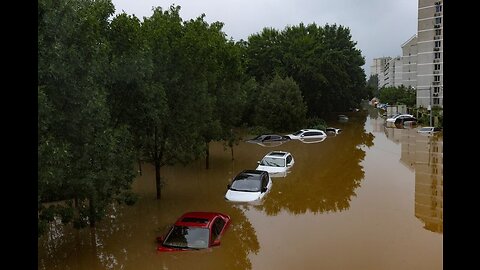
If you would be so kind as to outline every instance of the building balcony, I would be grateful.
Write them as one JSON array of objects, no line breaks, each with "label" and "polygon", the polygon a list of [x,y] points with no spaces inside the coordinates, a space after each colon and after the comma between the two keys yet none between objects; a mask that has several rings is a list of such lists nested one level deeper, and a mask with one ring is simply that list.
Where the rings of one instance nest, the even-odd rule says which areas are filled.
[{"label": "building balcony", "polygon": [[441,16],[441,13],[439,12],[435,12],[434,15],[436,17]]},{"label": "building balcony", "polygon": [[434,28],[440,28],[442,26],[440,24],[436,24],[435,23]]},{"label": "building balcony", "polygon": [[433,81],[432,84],[435,85],[439,85],[440,83],[440,81]]},{"label": "building balcony", "polygon": [[442,36],[434,36],[434,40],[438,40],[442,39]]},{"label": "building balcony", "polygon": [[434,69],[433,74],[439,74],[441,72],[439,70],[435,70]]},{"label": "building balcony", "polygon": [[440,47],[434,47],[433,51],[434,50],[435,51],[439,51],[440,49]]},{"label": "building balcony", "polygon": [[435,63],[439,63],[440,61],[440,59],[436,58],[438,59],[433,59],[434,64]]}]

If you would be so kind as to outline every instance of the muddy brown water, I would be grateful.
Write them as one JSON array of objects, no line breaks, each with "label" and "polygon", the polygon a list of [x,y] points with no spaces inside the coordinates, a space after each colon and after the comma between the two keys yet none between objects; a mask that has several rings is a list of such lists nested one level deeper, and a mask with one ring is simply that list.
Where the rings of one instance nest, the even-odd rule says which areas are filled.
[{"label": "muddy brown water", "polygon": [[[344,129],[342,133],[318,143],[287,142],[279,146],[268,147],[242,142],[234,148],[234,159],[219,141],[210,145],[210,169],[206,171],[204,159],[185,166],[164,167],[161,172],[165,180],[161,200],[155,200],[155,183],[153,166],[143,165],[143,175],[134,180],[133,189],[141,197],[134,206],[115,206],[97,228],[77,230],[59,225],[52,226],[48,234],[38,239],[38,269],[424,269],[443,269],[443,140],[441,136],[426,136],[417,133],[415,129],[386,128],[383,120],[374,113],[352,113],[348,122],[328,122],[333,126]],[[200,251],[165,253],[156,253],[155,237],[163,234],[180,215],[188,211],[219,211],[232,216],[232,224],[222,239],[219,247]],[[296,163],[285,177],[274,177],[271,190],[259,204],[233,204],[224,200],[227,183],[242,169],[256,168],[256,162],[271,150],[291,151]]]}]

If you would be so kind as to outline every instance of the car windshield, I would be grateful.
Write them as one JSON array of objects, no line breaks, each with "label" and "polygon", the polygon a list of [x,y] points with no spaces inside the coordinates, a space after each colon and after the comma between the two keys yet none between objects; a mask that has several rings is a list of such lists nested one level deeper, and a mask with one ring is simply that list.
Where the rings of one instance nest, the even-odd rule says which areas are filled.
[{"label": "car windshield", "polygon": [[209,230],[206,228],[191,227],[183,226],[174,226],[174,227],[167,236],[164,241],[163,245],[176,248],[189,248],[194,249],[207,248],[209,240]]},{"label": "car windshield", "polygon": [[240,178],[242,179],[235,179],[232,183],[230,187],[231,190],[239,191],[254,192],[259,192],[261,188],[261,183],[260,179],[244,178]]},{"label": "car windshield", "polygon": [[264,135],[259,135],[254,138],[250,140],[261,141],[264,137]]},{"label": "car windshield", "polygon": [[300,130],[294,133],[292,134],[296,136],[297,136],[303,133],[303,130]]},{"label": "car windshield", "polygon": [[266,157],[261,160],[260,165],[264,166],[279,167],[285,167],[285,159],[281,158]]}]

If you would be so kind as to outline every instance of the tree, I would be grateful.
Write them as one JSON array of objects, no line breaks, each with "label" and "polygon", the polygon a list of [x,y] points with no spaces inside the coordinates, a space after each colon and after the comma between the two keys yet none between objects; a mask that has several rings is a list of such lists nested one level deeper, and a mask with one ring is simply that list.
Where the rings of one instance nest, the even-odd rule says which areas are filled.
[{"label": "tree", "polygon": [[[58,1],[40,0],[38,11],[38,44],[39,148],[39,180],[39,229],[47,221],[52,221],[54,216],[63,215],[63,221],[68,222],[73,221],[75,226],[84,226],[88,223],[93,227],[96,221],[102,218],[108,205],[117,200],[123,201],[130,197],[130,186],[134,176],[132,162],[133,158],[129,133],[125,126],[112,127],[106,96],[105,83],[108,72],[108,58],[109,44],[105,38],[108,27],[108,17],[113,14],[113,4],[109,1]],[[42,203],[53,200],[69,200],[61,207],[44,208]]]},{"label": "tree", "polygon": [[180,6],[171,6],[169,10],[164,11],[159,7],[155,8],[152,16],[145,19],[142,27],[143,35],[147,40],[151,53],[151,58],[153,62],[153,69],[148,88],[151,95],[157,102],[151,106],[145,106],[146,123],[144,140],[145,154],[155,166],[157,198],[161,199],[161,177],[160,170],[162,166],[171,165],[178,163],[185,164],[200,157],[205,151],[204,140],[200,131],[206,121],[211,120],[212,106],[212,101],[208,93],[208,84],[204,77],[204,68],[201,57],[196,55],[199,51],[199,44],[195,42],[191,43],[192,33],[185,27],[179,14]]},{"label": "tree", "polygon": [[272,130],[289,131],[299,129],[306,121],[306,106],[303,101],[302,95],[298,86],[292,78],[287,78],[283,79],[277,74],[273,79],[271,83],[263,87],[258,96],[255,108],[255,114],[254,121],[257,126],[264,126]]},{"label": "tree", "polygon": [[359,104],[362,98],[365,98],[365,74],[361,67],[365,62],[360,50],[355,48],[356,43],[351,40],[350,30],[342,26],[330,25],[319,27],[315,24],[305,25],[301,23],[297,26],[290,26],[279,32],[274,29],[265,28],[262,33],[249,36],[246,52],[246,61],[248,75],[255,76],[258,82],[270,81],[276,73],[283,77],[292,77],[299,86],[307,106],[307,116],[312,117],[317,117],[333,111],[342,111]]},{"label": "tree", "polygon": [[409,107],[414,107],[416,103],[416,93],[414,89],[410,87],[406,87],[402,85],[398,87],[387,87],[379,89],[379,98],[382,103],[387,103],[391,105],[403,104]]}]

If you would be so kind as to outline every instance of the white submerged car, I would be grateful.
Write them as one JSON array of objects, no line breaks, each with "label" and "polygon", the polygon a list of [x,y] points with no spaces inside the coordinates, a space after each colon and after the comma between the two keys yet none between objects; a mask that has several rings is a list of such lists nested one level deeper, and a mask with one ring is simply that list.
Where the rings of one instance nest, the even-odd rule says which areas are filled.
[{"label": "white submerged car", "polygon": [[263,198],[268,192],[272,186],[272,182],[268,172],[259,170],[244,170],[235,177],[232,181],[227,187],[228,189],[225,195],[225,199],[230,201],[237,202],[250,202],[257,201]]},{"label": "white submerged car", "polygon": [[279,151],[272,151],[263,157],[261,161],[258,161],[258,165],[256,170],[260,170],[267,171],[272,177],[279,176],[286,176],[287,170],[293,166],[295,162],[293,156],[289,152]]},{"label": "white submerged car", "polygon": [[319,139],[327,137],[327,135],[323,130],[313,129],[302,129],[294,133],[286,135],[287,136],[291,139]]},{"label": "white submerged car", "polygon": [[411,118],[413,118],[413,115],[409,114],[396,114],[394,115],[393,115],[386,119],[386,122],[393,123],[395,123],[397,119],[401,119],[406,117]]}]

